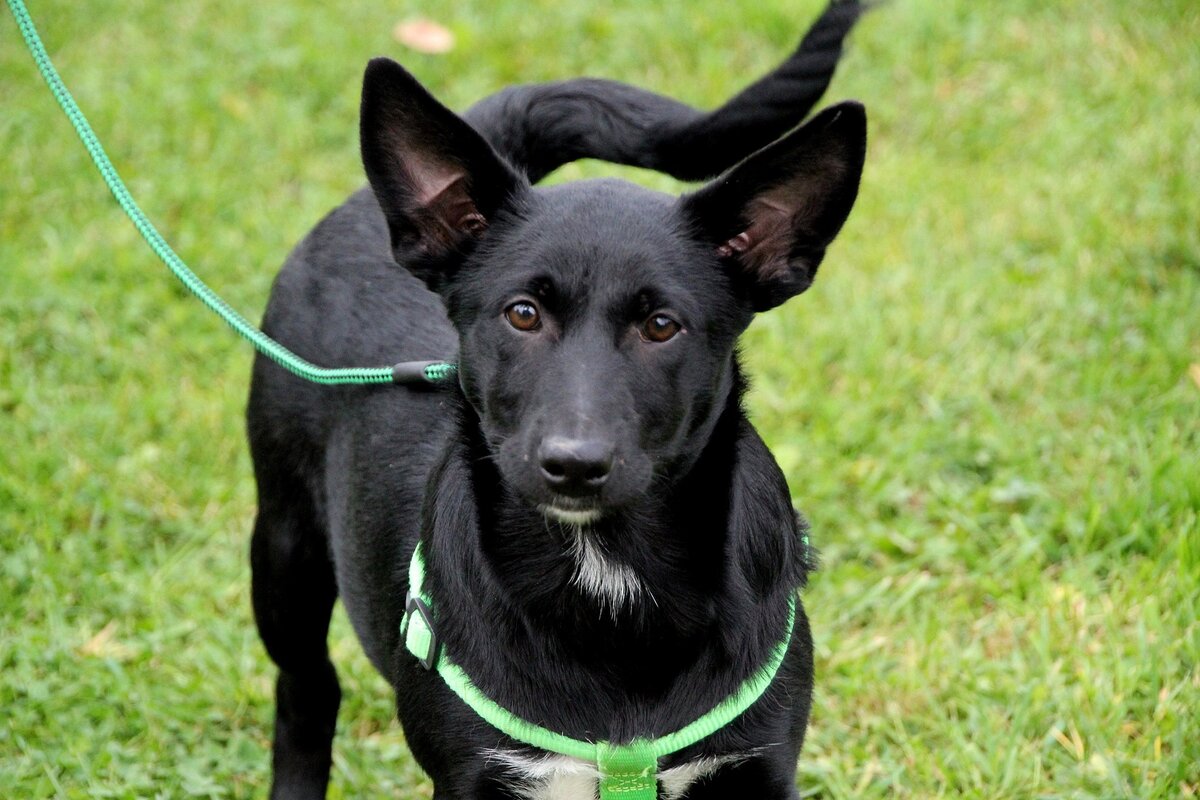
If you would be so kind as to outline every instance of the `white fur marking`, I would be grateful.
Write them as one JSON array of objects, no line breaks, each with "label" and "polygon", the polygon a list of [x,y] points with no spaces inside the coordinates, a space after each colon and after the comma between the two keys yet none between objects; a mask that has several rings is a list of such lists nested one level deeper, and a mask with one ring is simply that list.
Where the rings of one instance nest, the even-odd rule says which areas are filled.
[{"label": "white fur marking", "polygon": [[593,539],[585,536],[581,529],[576,528],[571,550],[577,566],[572,581],[583,590],[610,608],[613,614],[626,605],[635,603],[646,590],[636,572],[630,566],[610,560]]},{"label": "white fur marking", "polygon": [[[499,762],[515,783],[511,788],[525,800],[593,800],[597,797],[600,774],[595,764],[567,756],[549,754],[534,756],[511,750],[491,749],[482,753],[489,762]],[[702,758],[661,771],[657,775],[663,800],[678,800],[693,783],[712,774],[722,767],[742,762],[749,758],[751,753]]]},{"label": "white fur marking", "polygon": [[531,756],[509,750],[492,749],[484,752],[486,760],[500,762],[514,782],[510,788],[524,800],[593,800],[597,797],[599,774],[595,766],[579,759],[560,755]]}]

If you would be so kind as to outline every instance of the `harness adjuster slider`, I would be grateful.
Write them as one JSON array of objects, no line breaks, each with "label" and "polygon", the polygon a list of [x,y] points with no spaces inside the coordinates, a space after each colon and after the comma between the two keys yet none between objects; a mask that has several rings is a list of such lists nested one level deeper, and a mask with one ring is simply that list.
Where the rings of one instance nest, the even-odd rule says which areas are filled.
[{"label": "harness adjuster slider", "polygon": [[418,596],[410,595],[407,601],[405,616],[406,623],[404,633],[406,647],[418,660],[426,670],[435,670],[440,644],[433,623],[431,612],[427,604]]}]

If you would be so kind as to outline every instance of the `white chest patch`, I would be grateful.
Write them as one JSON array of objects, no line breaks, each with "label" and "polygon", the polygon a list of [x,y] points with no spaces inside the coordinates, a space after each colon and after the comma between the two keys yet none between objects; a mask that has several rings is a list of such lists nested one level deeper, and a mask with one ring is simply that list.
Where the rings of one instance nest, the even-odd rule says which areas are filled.
[{"label": "white chest patch", "polygon": [[595,598],[613,614],[628,604],[633,604],[645,594],[654,600],[635,571],[627,565],[613,560],[607,556],[594,540],[586,536],[581,528],[576,528],[571,548],[576,567],[572,581],[584,591]]},{"label": "white chest patch", "polygon": [[[483,754],[489,763],[500,764],[512,781],[509,788],[525,800],[595,800],[598,796],[600,774],[595,764],[567,756],[551,754],[533,756],[512,750],[492,749]],[[661,771],[657,774],[662,800],[678,800],[694,782],[715,772],[722,767],[743,762],[753,754],[746,753],[699,759]]]}]

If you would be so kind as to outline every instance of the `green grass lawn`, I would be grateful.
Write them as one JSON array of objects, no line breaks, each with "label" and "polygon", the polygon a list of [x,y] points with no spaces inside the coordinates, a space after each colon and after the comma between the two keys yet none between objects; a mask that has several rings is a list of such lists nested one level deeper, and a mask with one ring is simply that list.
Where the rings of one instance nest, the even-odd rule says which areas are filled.
[{"label": "green grass lawn", "polygon": [[[825,554],[806,596],[819,651],[815,713],[797,779],[804,797],[1183,798],[1200,795],[1200,181],[1200,6],[1193,0],[893,0],[863,21],[828,99],[860,98],[871,110],[871,149],[859,203],[812,292],[757,321],[743,342],[754,385],[750,406]],[[241,422],[251,352],[169,277],[116,209],[23,50],[13,21],[0,12],[0,485],[0,797],[257,797],[267,791],[273,671],[256,638],[249,603],[248,536],[255,500]],[[392,54],[456,108],[509,83],[590,74],[618,78],[712,107],[783,57],[819,9],[821,0],[681,3],[467,0],[453,4],[296,0],[271,3],[36,0],[31,9],[61,70],[144,208],[182,255],[237,308],[256,318],[287,249],[362,180],[356,144],[359,75],[369,56]],[[385,685],[369,668],[340,612],[331,639],[345,689],[330,797],[428,797],[431,788],[407,754]],[[454,30],[458,47],[443,57],[408,53],[390,37],[395,22],[425,12]],[[665,178],[588,163],[563,168],[553,180],[613,174],[674,190]]]}]

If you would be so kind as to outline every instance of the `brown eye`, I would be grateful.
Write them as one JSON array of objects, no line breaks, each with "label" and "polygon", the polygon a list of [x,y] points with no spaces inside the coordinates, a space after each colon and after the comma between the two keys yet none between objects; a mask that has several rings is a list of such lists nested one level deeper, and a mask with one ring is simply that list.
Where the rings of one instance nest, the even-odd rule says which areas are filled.
[{"label": "brown eye", "polygon": [[671,339],[679,333],[682,327],[677,321],[663,314],[655,314],[648,318],[642,325],[640,331],[642,338],[649,342],[662,343]]},{"label": "brown eye", "polygon": [[540,315],[535,305],[525,300],[511,304],[505,311],[505,315],[508,321],[515,329],[526,332],[536,331],[541,325]]}]

